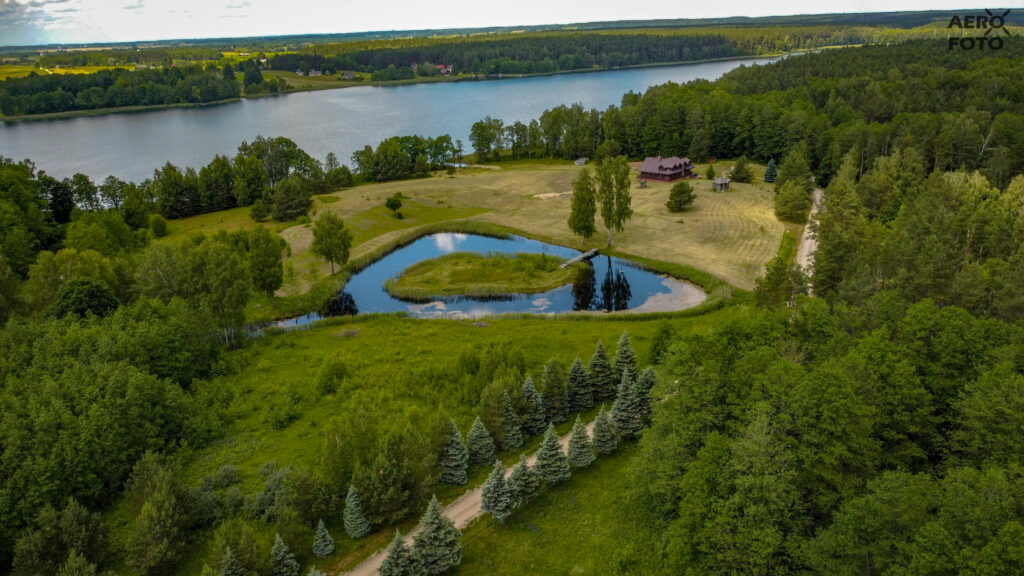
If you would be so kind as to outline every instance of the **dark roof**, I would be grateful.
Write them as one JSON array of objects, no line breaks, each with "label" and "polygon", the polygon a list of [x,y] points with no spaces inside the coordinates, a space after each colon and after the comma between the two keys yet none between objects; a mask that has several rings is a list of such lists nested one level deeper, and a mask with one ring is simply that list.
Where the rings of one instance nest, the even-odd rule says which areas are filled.
[{"label": "dark roof", "polygon": [[673,156],[668,158],[656,157],[647,157],[642,163],[640,167],[640,171],[646,173],[668,173],[679,172],[686,168],[692,168],[692,162],[687,158],[681,158]]}]

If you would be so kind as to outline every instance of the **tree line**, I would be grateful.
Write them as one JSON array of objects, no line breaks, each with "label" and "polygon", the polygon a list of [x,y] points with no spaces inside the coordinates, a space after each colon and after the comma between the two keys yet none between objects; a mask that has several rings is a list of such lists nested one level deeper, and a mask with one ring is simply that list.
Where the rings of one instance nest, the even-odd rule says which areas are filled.
[{"label": "tree line", "polygon": [[323,70],[356,70],[375,74],[374,80],[394,80],[436,74],[436,65],[453,66],[455,73],[488,74],[539,74],[588,69],[610,69],[629,66],[769,54],[827,46],[869,43],[885,40],[891,41],[932,34],[926,31],[890,30],[880,27],[846,26],[782,26],[760,27],[646,28],[641,26],[626,30],[570,30],[461,36],[443,36],[317,44],[291,52],[275,54],[270,59],[271,69],[294,70],[303,65]]},{"label": "tree line", "polygon": [[265,80],[255,62],[251,60],[239,63],[237,72],[229,62],[222,65],[212,64],[166,65],[138,70],[119,68],[108,69],[86,74],[38,74],[34,72],[23,78],[6,78],[0,85],[0,112],[5,116],[17,116],[132,106],[150,106],[206,103],[236,98],[244,94],[273,93],[287,89],[282,80]]}]

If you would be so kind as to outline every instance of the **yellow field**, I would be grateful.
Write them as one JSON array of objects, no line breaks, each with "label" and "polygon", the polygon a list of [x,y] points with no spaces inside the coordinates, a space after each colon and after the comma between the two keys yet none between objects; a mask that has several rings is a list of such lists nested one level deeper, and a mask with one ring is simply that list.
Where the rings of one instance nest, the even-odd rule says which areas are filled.
[{"label": "yellow field", "polygon": [[0,66],[0,82],[8,77],[17,78],[28,76],[31,72],[35,72],[40,75],[53,74],[83,74],[96,72],[100,70],[114,68],[110,66],[86,66],[67,68],[36,68],[32,65],[18,64],[5,64]]}]

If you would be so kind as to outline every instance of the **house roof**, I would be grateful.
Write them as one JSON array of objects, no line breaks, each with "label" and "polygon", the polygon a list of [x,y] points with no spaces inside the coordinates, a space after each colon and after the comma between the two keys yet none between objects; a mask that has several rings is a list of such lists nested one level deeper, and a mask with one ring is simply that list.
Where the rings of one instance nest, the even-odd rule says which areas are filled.
[{"label": "house roof", "polygon": [[718,184],[726,184],[730,183],[730,179],[724,176],[720,176],[714,180],[713,183]]},{"label": "house roof", "polygon": [[677,172],[687,168],[692,168],[692,162],[687,158],[672,157],[664,158],[660,157],[647,157],[642,163],[640,167],[640,172],[652,173]]}]

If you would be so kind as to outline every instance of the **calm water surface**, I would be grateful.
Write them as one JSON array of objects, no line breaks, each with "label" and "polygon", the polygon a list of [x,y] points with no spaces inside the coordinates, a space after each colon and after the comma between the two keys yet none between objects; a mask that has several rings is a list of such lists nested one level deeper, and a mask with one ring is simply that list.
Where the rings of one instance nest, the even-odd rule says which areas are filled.
[{"label": "calm water surface", "polygon": [[320,160],[330,151],[346,163],[354,150],[393,135],[418,134],[430,138],[446,133],[463,140],[465,149],[469,150],[468,136],[471,124],[488,115],[508,122],[533,120],[550,107],[578,102],[589,108],[602,108],[619,103],[623,94],[630,90],[641,92],[650,86],[672,81],[680,83],[699,78],[715,79],[737,66],[771,62],[777,57],[513,79],[383,87],[367,86],[283,95],[199,108],[174,109],[39,121],[0,123],[0,155],[18,160],[30,157],[39,168],[54,176],[69,176],[80,171],[99,181],[112,173],[122,179],[140,181],[152,175],[154,169],[169,161],[177,165],[201,167],[218,154],[233,155],[241,141],[260,136],[286,136]]},{"label": "calm water surface", "polygon": [[[514,254],[520,252],[545,253],[564,258],[575,257],[580,251],[517,236],[501,239],[469,234],[441,233],[426,236],[382,258],[353,276],[338,299],[334,313],[343,314],[385,312],[406,312],[416,317],[429,318],[443,317],[460,318],[505,313],[555,313],[586,310],[597,311],[635,310],[672,294],[675,310],[697,305],[705,298],[703,291],[695,285],[669,278],[641,269],[622,259],[599,255],[590,261],[590,265],[574,282],[547,292],[529,295],[517,294],[499,300],[456,297],[425,303],[407,302],[393,297],[382,288],[389,278],[398,277],[405,268],[420,261],[459,251]],[[282,327],[302,325],[321,318],[318,312],[277,323]]]}]

